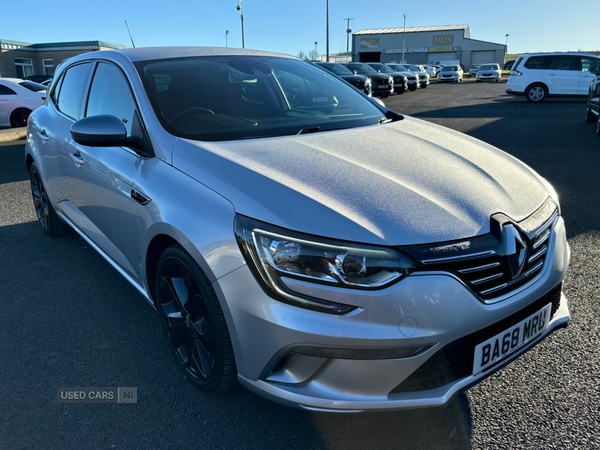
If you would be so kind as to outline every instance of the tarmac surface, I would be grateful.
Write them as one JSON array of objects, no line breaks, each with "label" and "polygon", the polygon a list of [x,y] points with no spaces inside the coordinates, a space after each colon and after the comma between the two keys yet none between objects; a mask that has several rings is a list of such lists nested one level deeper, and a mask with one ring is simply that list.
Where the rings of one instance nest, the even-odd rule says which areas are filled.
[{"label": "tarmac surface", "polygon": [[[497,373],[454,399],[443,409],[357,415],[312,413],[283,407],[259,397],[240,387],[216,396],[201,394],[185,381],[179,373],[170,354],[157,315],[147,302],[81,238],[74,233],[59,239],[46,238],[36,222],[27,174],[23,164],[24,139],[0,142],[0,381],[0,449],[186,449],[491,449],[600,448],[600,318],[599,309],[600,215],[596,207],[600,190],[600,139],[594,135],[594,125],[584,122],[585,101],[552,99],[538,105],[504,94],[504,83],[480,83],[438,84],[434,81],[429,87],[383,100],[393,110],[461,131],[492,144],[526,162],[554,185],[559,195],[572,253],[571,266],[564,288],[573,317],[570,324]],[[57,402],[57,387],[137,387],[137,404],[69,404]]]}]

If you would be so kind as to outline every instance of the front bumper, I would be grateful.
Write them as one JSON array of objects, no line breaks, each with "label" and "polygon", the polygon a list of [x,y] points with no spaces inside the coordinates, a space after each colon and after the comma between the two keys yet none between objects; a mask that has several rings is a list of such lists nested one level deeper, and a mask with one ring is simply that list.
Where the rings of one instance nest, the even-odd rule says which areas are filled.
[{"label": "front bumper", "polygon": [[[566,325],[570,318],[566,298],[561,293],[548,327],[539,338],[489,370],[476,375],[468,374],[432,389],[402,391],[401,385],[423,365],[449,344],[512,317],[540,299],[563,281],[568,266],[569,254],[563,222],[559,217],[550,240],[545,268],[538,277],[496,303],[487,305],[478,300],[466,286],[451,274],[442,272],[416,272],[395,285],[379,291],[359,291],[336,288],[288,279],[287,288],[316,297],[358,306],[357,310],[342,316],[326,314],[295,307],[270,298],[260,288],[246,265],[215,281],[215,287],[225,311],[232,339],[241,384],[260,395],[290,406],[314,410],[343,412],[376,411],[442,406],[455,394],[473,385],[516,358],[557,329]],[[388,359],[358,358],[352,359],[289,353],[300,346],[304,348],[332,349],[357,352],[365,355],[371,350],[412,347],[425,349],[409,357]]]},{"label": "front bumper", "polygon": [[500,78],[500,76],[496,74],[488,76],[486,76],[478,74],[476,78],[478,82],[479,81],[492,81],[499,80]]},{"label": "front bumper", "polygon": [[450,76],[438,75],[438,82],[451,81],[456,81],[459,79],[458,74]]}]

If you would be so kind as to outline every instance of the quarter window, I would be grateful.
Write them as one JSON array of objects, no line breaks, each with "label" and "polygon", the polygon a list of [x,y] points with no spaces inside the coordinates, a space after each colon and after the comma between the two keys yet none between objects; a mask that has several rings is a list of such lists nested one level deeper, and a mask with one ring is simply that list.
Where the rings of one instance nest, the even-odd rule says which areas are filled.
[{"label": "quarter window", "polygon": [[16,74],[18,78],[24,78],[28,76],[33,75],[33,69],[32,60],[28,58],[15,58]]},{"label": "quarter window", "polygon": [[83,101],[83,95],[87,84],[90,67],[90,63],[84,63],[68,68],[61,82],[60,90],[55,98],[56,105],[59,110],[65,114],[77,120],[81,119],[81,112]]},{"label": "quarter window", "polygon": [[121,120],[127,131],[127,135],[131,136],[132,127],[134,120],[134,116],[136,109],[136,105],[128,83],[121,71],[113,65],[103,63],[99,63],[93,79],[88,102],[86,117],[104,114],[110,114],[115,116]]},{"label": "quarter window", "polygon": [[551,57],[545,56],[537,56],[528,58],[524,65],[524,67],[528,69],[539,70],[549,69],[549,58]]},{"label": "quarter window", "polygon": [[548,69],[553,70],[559,70],[580,71],[580,58],[576,56],[570,55],[551,55],[550,66]]}]

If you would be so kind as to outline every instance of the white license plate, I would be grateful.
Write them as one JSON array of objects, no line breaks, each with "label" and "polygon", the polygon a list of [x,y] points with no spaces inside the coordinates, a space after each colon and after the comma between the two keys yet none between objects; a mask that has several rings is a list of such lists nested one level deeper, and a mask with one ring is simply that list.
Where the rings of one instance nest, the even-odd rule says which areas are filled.
[{"label": "white license plate", "polygon": [[552,304],[548,304],[543,308],[517,324],[480,344],[475,348],[475,352],[473,368],[473,375],[477,374],[494,364],[504,359],[541,335],[547,327],[550,319],[550,313]]},{"label": "white license plate", "polygon": [[389,85],[380,85],[378,86],[382,89],[388,89],[389,87]]}]

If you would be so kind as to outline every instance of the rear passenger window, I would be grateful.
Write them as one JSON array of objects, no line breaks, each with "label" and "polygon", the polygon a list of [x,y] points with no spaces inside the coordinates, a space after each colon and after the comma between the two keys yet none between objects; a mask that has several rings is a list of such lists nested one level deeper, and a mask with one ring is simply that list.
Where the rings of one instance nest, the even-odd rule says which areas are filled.
[{"label": "rear passenger window", "polygon": [[15,92],[11,89],[3,85],[0,85],[0,95],[16,95],[16,92]]},{"label": "rear passenger window", "polygon": [[72,67],[66,70],[58,94],[55,99],[56,106],[61,112],[74,119],[79,120],[82,116],[81,111],[83,103],[83,95],[87,84],[90,67],[90,63],[84,63]]},{"label": "rear passenger window", "polygon": [[535,57],[531,57],[525,62],[524,67],[528,69],[541,70],[543,70],[549,68],[549,64],[547,64],[550,57],[546,56],[537,56]]},{"label": "rear passenger window", "polygon": [[549,69],[554,70],[571,70],[580,71],[580,58],[575,56],[569,55],[552,55],[551,58],[550,65]]}]

